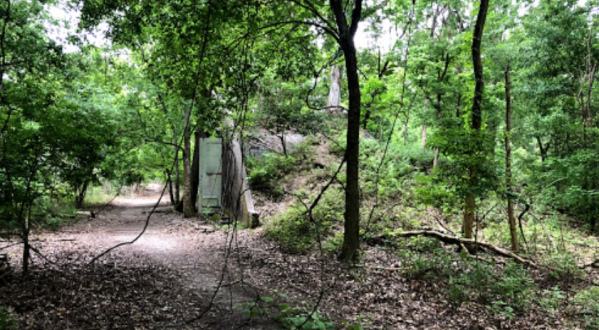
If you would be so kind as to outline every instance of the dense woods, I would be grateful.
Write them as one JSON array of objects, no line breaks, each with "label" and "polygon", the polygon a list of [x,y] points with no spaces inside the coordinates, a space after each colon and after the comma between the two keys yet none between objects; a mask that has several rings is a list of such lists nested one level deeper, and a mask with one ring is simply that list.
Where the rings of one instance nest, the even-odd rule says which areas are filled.
[{"label": "dense woods", "polygon": [[[45,271],[60,271],[61,279],[99,276],[97,282],[146,279],[143,270],[119,273],[109,267],[100,272],[91,264],[118,264],[113,249],[77,251],[86,257],[66,259],[45,244],[47,234],[94,226],[120,216],[113,210],[121,199],[142,197],[148,184],[160,184],[156,205],[140,214],[139,240],[160,210],[198,230],[221,238],[214,246],[222,263],[214,294],[199,300],[210,301],[206,311],[172,320],[168,326],[192,326],[218,305],[218,292],[247,281],[256,294],[230,309],[242,313],[244,322],[266,320],[284,329],[434,329],[426,320],[405,322],[426,308],[401,309],[401,290],[414,295],[406,305],[431,304],[438,329],[599,329],[599,137],[596,75],[599,63],[599,1],[381,0],[137,0],[0,0],[0,296],[0,329],[52,329],[32,316],[27,298],[15,306],[8,293],[18,282],[47,287]],[[240,143],[249,186],[263,225],[258,229],[238,220],[239,214],[211,214],[199,208],[201,139],[217,137]],[[169,322],[158,317],[115,328],[162,329]],[[167,277],[170,271],[152,268],[151,278]],[[291,275],[282,274],[277,264],[284,263]],[[92,325],[74,322],[76,328],[93,329]],[[167,210],[158,209],[162,200],[170,204]]]}]

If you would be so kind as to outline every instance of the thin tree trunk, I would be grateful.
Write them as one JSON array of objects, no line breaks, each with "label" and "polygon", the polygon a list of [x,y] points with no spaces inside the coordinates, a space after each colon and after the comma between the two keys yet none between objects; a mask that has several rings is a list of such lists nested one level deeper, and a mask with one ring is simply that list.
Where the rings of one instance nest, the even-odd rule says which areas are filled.
[{"label": "thin tree trunk", "polygon": [[587,79],[586,104],[586,110],[584,114],[584,119],[585,127],[592,128],[593,126],[593,122],[591,104],[591,99],[593,86],[596,72],[597,68],[597,64],[592,62],[591,40],[593,37],[593,25],[589,30],[589,35],[586,40],[587,50],[588,51],[586,64],[587,68]]},{"label": "thin tree trunk", "polygon": [[179,152],[177,147],[175,147],[175,198],[174,203],[175,205],[179,205],[180,201],[180,175],[179,156]]},{"label": "thin tree trunk", "polygon": [[[489,4],[489,0],[481,0],[477,19],[474,31],[472,47],[472,56],[475,80],[475,87],[472,111],[472,127],[476,138],[479,138],[482,126],[482,106],[484,87],[483,65],[481,53],[483,33],[485,25]],[[464,219],[463,228],[463,234],[465,238],[473,238],[473,230],[475,218],[476,207],[475,196],[470,192],[466,194],[465,201]],[[476,178],[475,168],[472,165],[469,170],[469,179],[472,186]]]},{"label": "thin tree trunk", "polygon": [[344,52],[349,94],[349,101],[347,135],[347,144],[345,157],[346,161],[346,197],[344,229],[344,239],[339,259],[343,262],[350,262],[354,260],[359,244],[360,212],[359,169],[360,118],[361,97],[356,52],[354,38],[362,12],[362,0],[355,0],[352,12],[351,27],[348,23],[342,0],[329,0],[338,28],[340,45]]},{"label": "thin tree trunk", "polygon": [[167,176],[167,182],[169,194],[171,204],[174,204],[174,198],[173,185],[171,176],[170,171],[167,170],[166,172]]},{"label": "thin tree trunk", "polygon": [[194,202],[192,199],[192,181],[191,160],[192,156],[191,147],[191,133],[188,128],[184,135],[184,150],[183,154],[184,174],[184,181],[183,204],[183,213],[184,217],[194,217],[197,215],[195,211]]},{"label": "thin tree trunk", "polygon": [[76,208],[78,209],[82,208],[83,204],[85,198],[88,185],[88,183],[86,180],[81,186],[76,197]]},{"label": "thin tree trunk", "polygon": [[30,246],[29,239],[30,229],[31,209],[31,205],[29,205],[28,215],[23,224],[23,257],[22,261],[23,265],[22,264],[23,275],[26,276],[28,275],[30,255]]},{"label": "thin tree trunk", "polygon": [[191,168],[192,185],[191,190],[191,199],[194,205],[194,209],[196,212],[198,211],[196,207],[197,203],[197,199],[199,190],[199,184],[200,178],[199,171],[200,149],[200,139],[204,133],[201,132],[196,132],[194,136],[194,143],[193,160]]},{"label": "thin tree trunk", "polygon": [[511,147],[510,143],[511,121],[511,95],[510,64],[508,60],[505,72],[505,82],[506,104],[506,124],[505,140],[506,162],[506,172],[507,204],[509,228],[511,237],[512,249],[517,253],[520,249],[517,231],[516,219],[514,215],[514,207],[512,199],[512,188],[511,157]]},{"label": "thin tree trunk", "polygon": [[341,88],[342,74],[341,67],[337,66],[333,66],[331,69],[331,76],[330,74],[331,85],[327,104],[327,108],[329,111],[333,111],[337,110],[340,105],[341,93]]},{"label": "thin tree trunk", "polygon": [[281,141],[284,157],[288,157],[288,153],[286,144],[285,133],[282,133],[280,137],[279,137]]},{"label": "thin tree trunk", "polygon": [[596,72],[597,66],[593,65],[591,69],[590,68],[589,79],[587,89],[587,99],[586,114],[587,126],[590,128],[594,127],[593,126],[593,121],[591,109],[591,102],[592,90],[594,82],[594,77]]}]

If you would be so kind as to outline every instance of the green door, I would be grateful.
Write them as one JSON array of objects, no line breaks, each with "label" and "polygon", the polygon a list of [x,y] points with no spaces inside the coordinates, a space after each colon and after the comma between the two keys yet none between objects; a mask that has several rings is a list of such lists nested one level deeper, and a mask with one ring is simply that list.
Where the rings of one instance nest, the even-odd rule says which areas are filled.
[{"label": "green door", "polygon": [[198,210],[202,213],[215,213],[220,212],[222,192],[222,139],[218,138],[202,138],[200,141],[200,177],[198,205]]}]

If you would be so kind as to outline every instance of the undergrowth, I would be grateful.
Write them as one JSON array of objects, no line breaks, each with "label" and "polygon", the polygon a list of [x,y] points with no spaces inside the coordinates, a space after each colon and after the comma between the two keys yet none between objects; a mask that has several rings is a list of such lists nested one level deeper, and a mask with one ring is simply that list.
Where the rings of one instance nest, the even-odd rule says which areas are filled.
[{"label": "undergrowth", "polygon": [[[589,251],[597,246],[596,238],[584,236],[581,231],[568,225],[568,219],[549,207],[536,206],[522,217],[524,239],[519,231],[524,256],[535,259],[542,270],[533,272],[510,260],[498,261],[487,255],[472,256],[464,252],[457,253],[444,247],[438,240],[427,238],[414,238],[399,242],[389,242],[398,253],[403,265],[402,274],[412,280],[438,283],[446,300],[456,310],[464,304],[484,305],[495,320],[511,320],[533,310],[545,314],[550,318],[568,318],[574,314],[573,320],[581,321],[587,329],[599,329],[599,288],[580,289],[586,275],[579,268],[581,254],[589,252],[574,250],[567,242],[589,247]],[[462,213],[454,187],[432,182],[429,174],[435,171],[432,167],[434,152],[430,150],[424,151],[416,144],[404,146],[392,142],[384,162],[380,166],[385,144],[374,139],[362,138],[360,160],[362,210],[362,229],[372,236],[400,230],[412,230],[429,226],[437,228],[440,222],[459,237]],[[313,252],[320,241],[326,251],[337,252],[343,241],[342,230],[344,207],[344,171],[340,171],[339,180],[327,192],[314,210],[312,221],[307,214],[305,205],[298,201],[265,226],[264,236],[275,242],[286,252],[301,254]],[[487,198],[480,201],[477,225],[479,239],[508,248],[510,244],[510,236],[506,226],[505,196],[490,193]],[[275,172],[268,184],[273,187],[280,185],[283,177],[306,169],[298,165],[278,166],[281,155],[264,160],[265,170]],[[332,163],[318,172],[312,171],[308,182],[314,181],[314,186],[320,186],[329,179],[338,164]],[[329,152],[339,157],[343,157],[345,142],[341,129],[334,142],[329,142]],[[319,191],[298,191],[294,195],[309,205]],[[436,219],[427,212],[432,205],[440,215]],[[369,224],[371,205],[378,205]],[[517,216],[525,206],[517,203]]]},{"label": "undergrowth", "polygon": [[272,198],[276,199],[282,197],[285,192],[282,185],[278,183],[285,175],[290,173],[293,170],[296,163],[296,158],[292,156],[286,156],[270,153],[259,158],[255,157],[249,157],[246,162],[246,165],[249,173],[248,178],[250,185],[253,190],[261,191],[269,194]]},{"label": "undergrowth", "polygon": [[[289,253],[298,254],[303,254],[311,251],[319,244],[319,238],[321,243],[328,242],[329,249],[337,249],[337,244],[330,243],[330,239],[335,240],[335,227],[341,225],[343,220],[343,205],[338,201],[343,199],[343,193],[341,189],[331,187],[323,196],[319,204],[312,210],[312,219],[310,219],[306,205],[296,202],[293,206],[271,221],[265,228],[264,233],[265,237],[274,241],[284,250]],[[298,198],[306,197],[306,193],[298,192]]]},{"label": "undergrowth", "polygon": [[15,323],[14,319],[9,315],[10,311],[4,307],[0,306],[0,330],[8,330],[13,329],[13,327]]},{"label": "undergrowth", "polygon": [[[302,302],[300,307],[292,307],[290,304],[278,301],[287,297],[285,294],[279,294],[276,298],[265,296],[260,297],[257,301],[237,304],[237,307],[242,308],[243,314],[248,317],[253,318],[265,317],[275,322],[285,330],[332,330],[336,328],[332,321],[320,312],[311,309],[306,302]],[[363,328],[359,325],[350,325],[345,329],[360,330]]]}]

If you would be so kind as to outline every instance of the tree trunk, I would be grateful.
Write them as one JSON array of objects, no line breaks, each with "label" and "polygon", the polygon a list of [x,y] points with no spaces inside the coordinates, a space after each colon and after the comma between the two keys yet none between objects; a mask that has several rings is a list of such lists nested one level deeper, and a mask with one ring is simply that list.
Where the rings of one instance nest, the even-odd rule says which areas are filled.
[{"label": "tree trunk", "polygon": [[475,198],[473,194],[467,194],[466,199],[466,203],[464,211],[464,216],[463,227],[462,229],[464,238],[471,239],[474,237],[473,232],[474,224],[476,217],[475,208],[476,210],[476,205]]},{"label": "tree trunk", "polygon": [[327,104],[327,108],[329,111],[333,111],[337,110],[340,105],[341,91],[340,92],[341,87],[342,75],[341,67],[337,66],[333,66],[331,69],[331,76],[330,74],[331,85]]},{"label": "tree trunk", "polygon": [[511,121],[511,95],[510,64],[508,60],[505,72],[505,82],[506,104],[506,124],[505,140],[506,162],[506,172],[507,204],[509,228],[511,237],[512,249],[516,252],[520,251],[516,224],[516,219],[514,215],[514,207],[512,199],[512,185],[511,178],[512,180],[511,165],[511,147],[510,143]]},{"label": "tree trunk", "polygon": [[329,0],[339,31],[339,41],[344,53],[348,83],[349,97],[347,136],[347,144],[345,157],[346,161],[346,197],[344,229],[344,239],[341,253],[339,259],[343,262],[350,262],[354,260],[359,244],[360,212],[359,169],[360,118],[361,96],[354,36],[361,18],[362,0],[355,0],[352,12],[351,25],[349,27],[342,0]]},{"label": "tree trunk", "polygon": [[[175,146],[175,166],[174,164],[175,170],[175,198],[174,203],[175,205],[179,205],[180,201],[180,177],[179,156],[179,152],[177,146]],[[176,143],[176,138],[175,141]]]},{"label": "tree trunk", "polygon": [[[481,0],[477,19],[474,31],[472,47],[472,56],[475,80],[475,88],[473,102],[471,124],[474,131],[475,138],[479,139],[482,126],[482,106],[484,86],[483,66],[481,52],[482,39],[489,5],[489,0]],[[466,194],[465,201],[464,219],[463,226],[463,233],[465,238],[473,238],[473,230],[475,218],[476,203],[474,194],[470,192]],[[474,166],[470,166],[469,173],[469,181],[472,186],[476,180],[476,175]]]},{"label": "tree trunk", "polygon": [[286,144],[285,133],[282,133],[280,137],[279,137],[281,141],[284,157],[288,157],[288,154]]},{"label": "tree trunk", "polygon": [[78,192],[75,200],[76,206],[77,210],[78,209],[82,208],[84,200],[86,195],[88,184],[88,183],[86,180],[80,187],[78,190]]},{"label": "tree trunk", "polygon": [[545,162],[546,159],[547,151],[543,146],[543,144],[540,137],[538,136],[536,136],[536,138],[538,145],[542,162]]},{"label": "tree trunk", "polygon": [[[22,266],[23,276],[27,276],[28,274],[30,255],[30,246],[29,239],[30,229],[31,209],[31,205],[29,205],[28,214],[27,218],[23,221],[23,237],[22,235],[23,243],[23,253]],[[22,217],[22,211],[21,214]]]},{"label": "tree trunk", "polygon": [[196,206],[197,204],[197,200],[199,189],[199,184],[200,178],[199,171],[200,149],[200,139],[204,133],[200,132],[196,132],[194,136],[194,143],[193,160],[191,168],[192,185],[191,188],[191,199],[193,203],[195,212],[198,211]]},{"label": "tree trunk", "polygon": [[187,127],[184,137],[184,150],[183,154],[184,174],[184,181],[183,204],[183,216],[187,218],[191,217],[195,217],[197,215],[195,211],[194,202],[192,199],[192,182],[191,159],[192,154],[191,151],[191,133]]},{"label": "tree trunk", "polygon": [[172,180],[170,172],[167,170],[166,169],[167,179],[167,183],[166,183],[168,186],[169,196],[171,204],[174,205],[174,196]]}]

